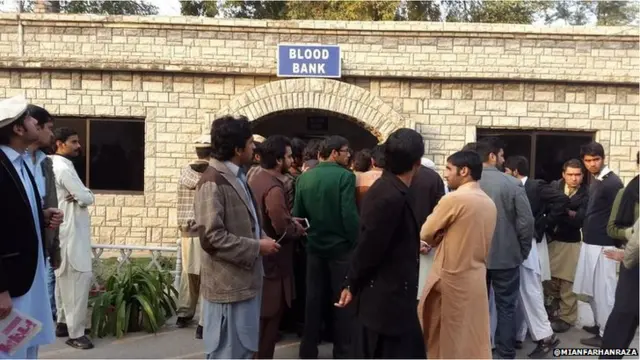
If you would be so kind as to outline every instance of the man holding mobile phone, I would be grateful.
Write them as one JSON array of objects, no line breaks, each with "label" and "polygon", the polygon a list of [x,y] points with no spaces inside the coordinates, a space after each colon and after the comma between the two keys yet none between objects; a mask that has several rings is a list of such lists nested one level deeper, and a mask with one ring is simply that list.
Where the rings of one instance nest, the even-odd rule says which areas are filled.
[{"label": "man holding mobile phone", "polygon": [[289,200],[286,195],[285,184],[287,180],[286,174],[293,162],[291,144],[290,140],[283,136],[276,135],[268,138],[261,144],[260,165],[262,171],[256,171],[248,182],[256,200],[257,209],[263,220],[263,230],[269,237],[277,240],[281,247],[279,253],[263,259],[264,271],[263,288],[260,321],[260,334],[258,358],[273,358],[280,322],[285,309],[291,307],[293,295],[293,263],[294,241],[306,234],[302,225],[292,217],[288,207]]}]

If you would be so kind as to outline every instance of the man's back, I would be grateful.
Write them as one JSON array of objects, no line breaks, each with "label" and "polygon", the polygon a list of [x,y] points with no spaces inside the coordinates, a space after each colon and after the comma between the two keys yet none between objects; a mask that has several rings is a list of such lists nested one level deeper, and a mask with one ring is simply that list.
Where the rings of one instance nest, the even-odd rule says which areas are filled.
[{"label": "man's back", "polygon": [[481,188],[495,203],[497,210],[497,221],[487,263],[487,269],[508,269],[518,267],[529,254],[534,231],[534,220],[524,188],[520,181],[499,171],[494,167],[484,167],[479,183]]},{"label": "man's back", "polygon": [[358,217],[355,196],[355,175],[334,162],[322,162],[312,169],[306,172],[299,177],[296,184],[296,194],[294,204],[294,216],[305,218],[309,219],[310,227],[307,232],[308,236],[307,250],[317,255],[328,257],[350,251],[355,245],[358,229]]}]

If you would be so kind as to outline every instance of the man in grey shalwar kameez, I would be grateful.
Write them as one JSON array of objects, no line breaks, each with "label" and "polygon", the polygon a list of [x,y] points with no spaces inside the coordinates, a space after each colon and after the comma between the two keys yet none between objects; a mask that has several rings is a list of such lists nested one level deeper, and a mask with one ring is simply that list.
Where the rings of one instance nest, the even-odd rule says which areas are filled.
[{"label": "man in grey shalwar kameez", "polygon": [[248,120],[244,117],[236,119],[229,115],[213,121],[211,143],[213,151],[210,167],[203,172],[196,188],[194,210],[201,245],[203,250],[201,268],[201,290],[204,322],[203,337],[207,359],[251,359],[258,350],[259,336],[259,325],[263,271],[261,256],[276,253],[280,247],[274,240],[266,237],[262,231],[254,199],[248,187],[243,166],[250,165],[253,158],[254,145]]}]

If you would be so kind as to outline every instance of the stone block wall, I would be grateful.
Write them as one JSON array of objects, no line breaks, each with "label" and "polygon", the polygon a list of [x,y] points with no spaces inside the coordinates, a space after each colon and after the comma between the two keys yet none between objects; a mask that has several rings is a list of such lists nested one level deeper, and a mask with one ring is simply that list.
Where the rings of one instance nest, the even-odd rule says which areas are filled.
[{"label": "stone block wall", "polygon": [[230,19],[139,17],[34,14],[0,14],[0,62],[5,66],[100,69],[181,71],[252,75],[275,75],[277,43],[294,43],[339,44],[343,53],[343,76],[404,77],[557,80],[606,82],[637,82],[636,71],[639,63],[638,28],[605,27],[601,28],[539,28],[525,25],[398,22],[369,23],[364,22],[306,21],[258,21]]},{"label": "stone block wall", "polygon": [[[267,77],[199,76],[122,72],[0,71],[0,99],[23,93],[31,102],[44,106],[53,114],[63,117],[122,118],[145,118],[145,190],[143,195],[97,194],[95,206],[91,207],[94,243],[163,246],[171,246],[176,240],[176,187],[181,167],[193,158],[192,140],[207,129],[212,119],[211,114],[235,97],[257,86],[277,79]],[[595,131],[597,140],[603,143],[607,152],[609,165],[627,181],[636,174],[635,155],[640,143],[638,88],[631,86],[595,86],[518,83],[433,81],[357,78],[345,78],[345,83],[362,88],[381,99],[415,126],[425,137],[427,153],[441,169],[447,156],[461,148],[466,142],[475,141],[476,128],[545,129]],[[299,88],[300,94],[311,89]]]},{"label": "stone block wall", "polygon": [[[216,113],[229,111],[244,112],[252,118],[282,109],[322,107],[348,115],[355,115],[360,123],[380,138],[402,125],[419,130],[425,137],[427,153],[441,169],[447,156],[476,138],[477,128],[593,131],[607,152],[609,165],[627,181],[636,174],[635,153],[639,148],[638,31],[632,28],[582,28],[544,29],[515,25],[329,22],[318,21],[282,22],[209,19],[78,16],[23,14],[0,14],[0,98],[21,94],[60,117],[119,119],[145,119],[145,151],[144,194],[98,194],[91,209],[94,243],[163,246],[172,246],[176,239],[176,190],[180,169],[193,158],[192,140],[207,130]],[[282,42],[341,44],[343,51],[343,78],[339,81],[286,80],[275,84],[275,47]]]}]

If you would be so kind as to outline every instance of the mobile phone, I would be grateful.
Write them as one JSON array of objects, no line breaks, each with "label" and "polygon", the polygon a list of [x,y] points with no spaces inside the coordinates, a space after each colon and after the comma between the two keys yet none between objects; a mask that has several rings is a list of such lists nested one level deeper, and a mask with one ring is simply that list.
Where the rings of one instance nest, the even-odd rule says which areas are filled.
[{"label": "mobile phone", "polygon": [[307,230],[310,226],[307,218],[294,218],[294,220],[301,224],[303,228],[303,229]]}]

